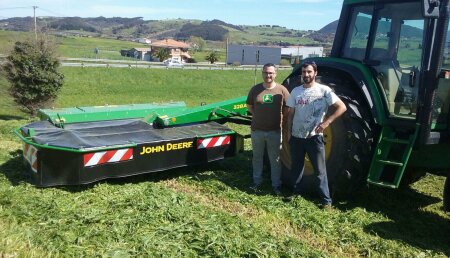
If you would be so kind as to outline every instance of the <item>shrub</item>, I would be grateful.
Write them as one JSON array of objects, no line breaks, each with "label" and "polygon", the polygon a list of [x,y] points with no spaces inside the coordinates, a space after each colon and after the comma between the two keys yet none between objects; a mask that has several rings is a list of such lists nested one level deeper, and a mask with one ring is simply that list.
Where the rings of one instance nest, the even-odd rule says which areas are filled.
[{"label": "shrub", "polygon": [[213,64],[217,61],[219,60],[218,55],[219,54],[215,51],[211,52],[208,56],[206,56],[205,60],[209,61],[212,65]]},{"label": "shrub", "polygon": [[161,49],[156,49],[153,53],[153,57],[157,58],[161,62],[169,58],[170,57],[170,53],[168,49],[164,48],[159,48]]},{"label": "shrub", "polygon": [[291,66],[290,60],[285,59],[281,59],[280,61],[280,65],[283,66]]},{"label": "shrub", "polygon": [[186,63],[197,63],[195,59],[193,58],[188,58],[186,61]]},{"label": "shrub", "polygon": [[9,91],[15,102],[27,113],[34,115],[37,109],[45,107],[52,104],[63,84],[64,76],[57,70],[60,64],[55,54],[56,52],[55,45],[44,37],[36,40],[28,40],[16,42],[12,51],[6,59],[5,64],[1,67],[11,85]]}]

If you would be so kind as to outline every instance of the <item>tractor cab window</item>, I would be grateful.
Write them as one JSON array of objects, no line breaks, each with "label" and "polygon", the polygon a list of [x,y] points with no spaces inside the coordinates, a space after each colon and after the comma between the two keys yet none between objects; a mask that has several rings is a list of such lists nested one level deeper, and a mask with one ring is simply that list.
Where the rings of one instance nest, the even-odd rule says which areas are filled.
[{"label": "tractor cab window", "polygon": [[[384,91],[388,108],[391,116],[415,119],[416,115],[419,84],[419,72],[421,64],[422,47],[424,32],[424,20],[420,16],[420,9],[417,5],[417,9],[409,8],[402,10],[404,6],[397,5],[398,16],[391,16],[392,8],[386,8],[389,12],[380,11],[380,19],[378,23],[374,45],[370,55],[370,60],[377,60],[377,65],[372,66],[376,71]],[[392,4],[394,10],[396,5]]]},{"label": "tractor cab window", "polygon": [[349,58],[360,61],[364,60],[368,39],[371,20],[372,20],[372,6],[359,6],[354,8],[352,16],[350,20],[351,24],[349,28],[350,30],[347,34],[346,43],[343,50],[343,56]]},{"label": "tractor cab window", "polygon": [[416,119],[419,72],[421,68],[421,61],[425,22],[422,16],[420,2],[401,3],[387,3],[372,5],[355,6],[352,10],[349,28],[343,50],[344,57],[360,61],[372,67],[378,79],[384,94],[390,116],[399,118]]}]

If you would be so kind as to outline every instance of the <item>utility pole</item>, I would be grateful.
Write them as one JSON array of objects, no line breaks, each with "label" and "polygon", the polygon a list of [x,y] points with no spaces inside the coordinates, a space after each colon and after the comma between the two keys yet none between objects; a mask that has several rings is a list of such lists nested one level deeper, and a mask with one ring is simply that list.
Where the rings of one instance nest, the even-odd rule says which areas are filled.
[{"label": "utility pole", "polygon": [[256,80],[257,68],[259,63],[260,57],[260,52],[258,49],[256,52],[255,68],[254,73],[254,85],[256,85]]},{"label": "utility pole", "polygon": [[39,7],[37,6],[31,6],[33,7],[34,19],[34,25],[35,39],[37,42],[37,28],[36,13],[36,9]]},{"label": "utility pole", "polygon": [[226,39],[226,54],[225,52],[226,56],[225,65],[226,67],[228,63],[228,43],[229,45],[228,36]]}]

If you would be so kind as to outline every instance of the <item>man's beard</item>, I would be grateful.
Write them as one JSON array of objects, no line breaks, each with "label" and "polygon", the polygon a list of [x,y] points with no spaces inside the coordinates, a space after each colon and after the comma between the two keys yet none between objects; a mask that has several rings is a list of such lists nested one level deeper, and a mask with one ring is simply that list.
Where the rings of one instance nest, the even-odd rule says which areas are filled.
[{"label": "man's beard", "polygon": [[313,81],[315,77],[309,77],[303,76],[302,78],[304,82],[305,83],[309,83],[313,82]]}]

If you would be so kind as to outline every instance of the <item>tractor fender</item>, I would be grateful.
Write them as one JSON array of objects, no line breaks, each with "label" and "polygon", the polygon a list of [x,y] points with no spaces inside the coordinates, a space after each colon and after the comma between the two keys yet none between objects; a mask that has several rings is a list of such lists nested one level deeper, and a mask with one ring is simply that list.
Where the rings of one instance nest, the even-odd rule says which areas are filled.
[{"label": "tractor fender", "polygon": [[[368,67],[356,61],[338,58],[325,57],[327,58],[314,58],[304,60],[306,61],[313,61],[317,64],[319,81],[321,77],[333,78],[335,80],[342,78],[346,78],[348,83],[348,79],[351,78],[353,90],[358,90],[358,92],[364,99],[371,112],[373,121],[376,124],[382,124],[386,119],[385,106],[385,102],[381,96],[382,96],[378,81],[376,81],[374,74]],[[293,71],[283,83],[291,92],[294,87],[302,84],[300,77],[301,77],[301,64],[293,69]]]}]

